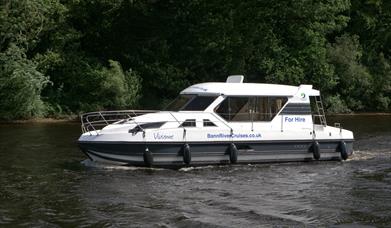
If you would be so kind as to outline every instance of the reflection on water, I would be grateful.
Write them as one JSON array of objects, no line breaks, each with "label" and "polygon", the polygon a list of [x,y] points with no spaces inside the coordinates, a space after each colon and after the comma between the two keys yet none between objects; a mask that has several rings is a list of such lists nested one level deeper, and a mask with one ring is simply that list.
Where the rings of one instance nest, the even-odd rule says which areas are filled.
[{"label": "reflection on water", "polygon": [[391,227],[391,131],[391,116],[345,116],[329,118],[328,123],[341,122],[344,127],[355,132],[356,140],[354,158],[344,162],[317,162],[274,164],[192,167],[175,170],[106,166],[88,161],[78,150],[75,142],[79,135],[79,124],[44,124],[0,125],[0,226],[103,226],[160,227],[230,227],[289,226],[300,227],[304,226],[359,227]]}]

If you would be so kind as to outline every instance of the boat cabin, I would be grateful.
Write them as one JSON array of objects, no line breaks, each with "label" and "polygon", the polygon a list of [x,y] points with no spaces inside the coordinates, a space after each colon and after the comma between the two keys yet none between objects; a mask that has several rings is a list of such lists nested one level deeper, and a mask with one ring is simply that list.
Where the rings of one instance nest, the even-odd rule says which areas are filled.
[{"label": "boat cabin", "polygon": [[[323,111],[320,100],[320,94],[318,90],[312,89],[312,85],[303,85],[297,86],[270,84],[243,83],[243,76],[237,75],[228,77],[226,83],[216,82],[212,82],[197,84],[184,89],[176,99],[167,106],[166,111],[185,112],[193,112],[215,113],[222,119],[230,124],[239,123],[266,123],[276,122],[282,130],[285,122],[287,126],[300,124],[309,125],[313,125],[312,114],[319,124],[326,125]],[[203,122],[192,118],[191,121],[185,121],[188,126],[192,122],[195,127],[197,122]],[[313,98],[315,104],[311,110],[310,98]],[[214,124],[212,121],[207,124]]]}]

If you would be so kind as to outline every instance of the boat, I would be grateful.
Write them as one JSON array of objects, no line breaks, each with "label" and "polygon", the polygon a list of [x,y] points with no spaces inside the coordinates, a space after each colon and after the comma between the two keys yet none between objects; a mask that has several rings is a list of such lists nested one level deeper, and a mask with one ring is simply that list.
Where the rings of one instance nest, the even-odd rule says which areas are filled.
[{"label": "boat", "polygon": [[164,110],[138,110],[104,111],[86,113],[81,116],[81,122],[82,134],[78,140],[78,144],[82,152],[93,161],[122,165],[156,167],[176,167],[224,164],[244,164],[270,162],[314,161],[323,160],[347,160],[353,153],[353,145],[354,139],[353,132],[342,128],[340,124],[336,122],[333,127],[327,125],[324,109],[319,91],[314,89],[312,85],[304,85],[296,86],[276,84],[244,83],[244,75],[232,75],[227,78],[226,82],[211,82],[196,84],[189,87],[180,92],[179,96]]}]

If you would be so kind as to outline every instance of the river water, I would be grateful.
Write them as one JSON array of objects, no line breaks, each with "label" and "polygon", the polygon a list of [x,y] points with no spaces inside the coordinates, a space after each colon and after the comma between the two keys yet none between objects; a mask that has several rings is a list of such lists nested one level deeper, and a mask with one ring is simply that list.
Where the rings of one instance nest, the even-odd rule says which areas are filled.
[{"label": "river water", "polygon": [[352,159],[342,162],[322,162],[221,166],[215,166],[174,170],[103,166],[86,161],[84,156],[77,148],[76,141],[80,133],[80,126],[74,123],[26,124],[0,125],[0,227],[28,226],[32,227],[229,227],[391,227],[391,116],[339,116],[328,119],[330,123],[334,121],[341,122],[343,127],[355,131],[355,153]]}]

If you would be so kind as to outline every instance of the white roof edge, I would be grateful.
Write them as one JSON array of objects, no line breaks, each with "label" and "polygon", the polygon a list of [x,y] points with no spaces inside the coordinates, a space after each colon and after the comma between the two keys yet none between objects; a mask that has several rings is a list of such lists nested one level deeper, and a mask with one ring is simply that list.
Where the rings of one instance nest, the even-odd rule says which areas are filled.
[{"label": "white roof edge", "polygon": [[297,96],[301,96],[303,92],[308,96],[319,96],[320,92],[318,90],[312,89],[312,85],[305,85],[305,84],[298,86],[287,85],[277,84],[253,83],[234,83],[212,82],[207,82],[193,85],[183,90],[182,90],[180,94],[187,94],[210,95],[222,95],[220,94],[235,96]]},{"label": "white roof edge", "polygon": [[304,92],[305,93],[309,96],[318,96],[320,95],[320,91],[318,90],[313,89],[313,85],[303,84],[298,87],[298,91],[297,94]]}]

